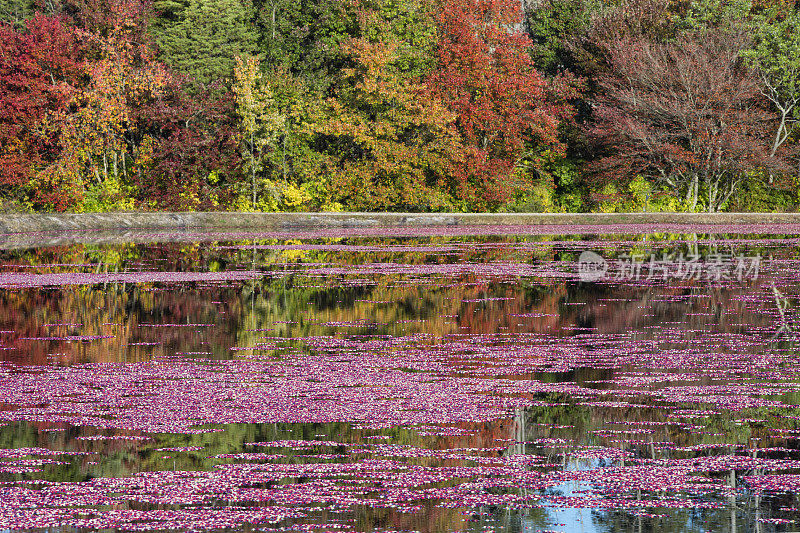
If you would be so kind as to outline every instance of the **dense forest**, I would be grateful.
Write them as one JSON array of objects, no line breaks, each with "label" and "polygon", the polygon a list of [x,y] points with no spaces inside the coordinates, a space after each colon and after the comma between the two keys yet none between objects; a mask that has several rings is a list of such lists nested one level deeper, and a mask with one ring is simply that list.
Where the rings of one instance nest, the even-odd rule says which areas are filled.
[{"label": "dense forest", "polygon": [[3,212],[140,210],[433,211],[795,211],[800,205],[798,123],[800,115],[800,6],[789,0],[480,0],[0,0],[0,208]]}]

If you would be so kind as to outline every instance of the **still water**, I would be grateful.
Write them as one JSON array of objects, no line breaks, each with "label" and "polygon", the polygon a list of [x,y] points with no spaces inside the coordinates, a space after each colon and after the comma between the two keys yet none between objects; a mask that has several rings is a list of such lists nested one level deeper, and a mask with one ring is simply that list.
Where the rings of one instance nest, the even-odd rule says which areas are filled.
[{"label": "still water", "polygon": [[494,229],[470,231],[331,231],[306,233],[192,236],[192,241],[61,245],[0,251],[0,530],[230,530],[336,532],[443,531],[500,532],[785,532],[800,528],[800,360],[797,347],[800,306],[800,237],[793,235],[720,234],[540,235]]}]

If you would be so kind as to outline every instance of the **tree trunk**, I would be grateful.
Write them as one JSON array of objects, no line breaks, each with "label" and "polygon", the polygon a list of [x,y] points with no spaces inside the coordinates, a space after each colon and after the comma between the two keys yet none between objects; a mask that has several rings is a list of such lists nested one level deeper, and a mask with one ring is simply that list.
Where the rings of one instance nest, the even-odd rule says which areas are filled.
[{"label": "tree trunk", "polygon": [[780,147],[789,137],[793,129],[788,126],[787,123],[795,106],[794,104],[786,107],[779,106],[781,116],[779,125],[776,132],[772,148],[770,153],[770,157],[774,157]]},{"label": "tree trunk", "polygon": [[718,187],[717,183],[707,179],[708,185],[708,202],[707,211],[712,212],[716,211],[715,206],[717,198]]},{"label": "tree trunk", "polygon": [[250,140],[251,161],[252,179],[252,207],[254,212],[256,209],[256,202],[257,198],[256,191],[256,174],[255,165],[254,142],[254,135],[251,131]]}]

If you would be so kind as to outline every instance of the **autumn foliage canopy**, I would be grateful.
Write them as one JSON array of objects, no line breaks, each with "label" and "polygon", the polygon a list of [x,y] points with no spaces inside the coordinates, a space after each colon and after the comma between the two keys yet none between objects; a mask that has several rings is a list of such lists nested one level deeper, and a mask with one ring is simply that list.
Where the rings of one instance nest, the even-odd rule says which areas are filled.
[{"label": "autumn foliage canopy", "polygon": [[[523,10],[518,0],[111,0],[20,0],[12,10],[0,6],[0,208],[9,211],[89,211],[123,209],[356,210],[409,211],[647,209],[716,210],[742,206],[737,191],[758,189],[761,198],[787,206],[795,200],[793,175],[800,92],[791,74],[800,68],[800,43],[789,29],[800,19],[793,5],[726,3],[703,0],[679,3],[632,0],[622,2],[547,0]],[[646,198],[668,198],[668,203],[642,205],[636,191],[647,189]]]}]

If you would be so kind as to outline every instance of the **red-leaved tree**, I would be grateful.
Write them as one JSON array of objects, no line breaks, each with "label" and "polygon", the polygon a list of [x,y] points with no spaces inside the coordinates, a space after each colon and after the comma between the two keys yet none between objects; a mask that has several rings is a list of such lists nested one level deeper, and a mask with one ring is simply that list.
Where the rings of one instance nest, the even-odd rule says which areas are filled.
[{"label": "red-leaved tree", "polygon": [[147,206],[153,201],[158,208],[175,210],[218,209],[220,205],[227,205],[235,191],[232,185],[243,179],[241,172],[242,163],[238,145],[232,92],[215,86],[195,88],[191,94],[187,90],[191,83],[175,74],[159,97],[150,101],[137,110],[137,122],[140,126],[139,135],[152,139],[152,154],[150,163],[132,173],[131,178],[139,191],[138,205]]},{"label": "red-leaved tree", "polygon": [[743,64],[739,54],[750,44],[746,33],[730,29],[711,29],[685,32],[674,42],[656,42],[644,37],[618,37],[603,44],[608,53],[609,73],[601,81],[602,92],[595,103],[594,114],[596,121],[591,131],[592,137],[607,154],[593,165],[601,177],[625,182],[638,175],[666,185],[684,198],[689,209],[717,211],[735,194],[748,171],[763,169],[765,175],[788,167],[779,157],[771,157],[767,149],[771,117],[765,110],[756,74]]},{"label": "red-leaved tree", "polygon": [[48,113],[65,107],[75,92],[82,73],[82,63],[85,47],[74,30],[63,18],[38,15],[27,21],[24,30],[17,30],[9,24],[0,24],[0,188],[3,196],[20,200],[39,168],[57,156],[58,144],[52,133],[46,133],[42,123]]},{"label": "red-leaved tree", "polygon": [[472,208],[491,208],[507,200],[512,192],[522,184],[513,182],[514,167],[525,154],[526,145],[558,151],[564,149],[558,138],[558,124],[573,117],[573,109],[568,101],[577,95],[578,82],[568,76],[549,81],[537,72],[528,53],[532,43],[527,35],[516,29],[522,19],[520,4],[515,0],[449,0],[441,2],[437,19],[440,37],[438,45],[438,66],[426,80],[426,85],[457,117],[456,125],[466,146],[464,161],[460,164],[451,187],[451,193]]}]

